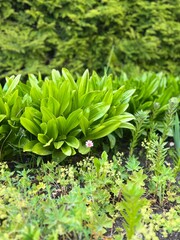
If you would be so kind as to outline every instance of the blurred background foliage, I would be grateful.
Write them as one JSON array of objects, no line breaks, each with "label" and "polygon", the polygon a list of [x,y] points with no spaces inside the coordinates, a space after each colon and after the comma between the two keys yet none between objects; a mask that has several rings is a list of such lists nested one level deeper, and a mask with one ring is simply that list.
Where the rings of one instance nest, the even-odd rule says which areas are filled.
[{"label": "blurred background foliage", "polygon": [[123,71],[129,72],[141,69],[155,71],[166,71],[176,74],[180,74],[180,69],[178,65],[180,61],[180,0],[134,0],[130,1],[126,0],[53,0],[0,0],[0,75],[1,79],[8,75],[17,74],[38,73],[39,71],[43,74],[49,74],[50,70],[54,68],[58,70],[65,67],[76,73],[82,74],[86,68],[102,73],[105,71],[112,72],[117,74]]}]

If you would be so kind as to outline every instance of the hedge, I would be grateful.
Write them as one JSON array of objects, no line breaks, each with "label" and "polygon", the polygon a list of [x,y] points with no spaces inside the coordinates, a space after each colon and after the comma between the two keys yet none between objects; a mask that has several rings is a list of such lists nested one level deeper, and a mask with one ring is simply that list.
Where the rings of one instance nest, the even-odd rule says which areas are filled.
[{"label": "hedge", "polygon": [[180,71],[178,64],[180,60],[180,0],[158,0],[154,1],[140,0],[103,0],[99,1],[95,0],[18,0],[0,0],[0,73],[1,79],[5,76],[19,73],[23,74],[40,72],[44,74],[48,74],[52,68],[59,69],[65,67],[81,74],[86,68],[96,70],[99,74],[105,69],[117,73],[122,70],[130,69],[134,65],[146,70],[159,71],[163,70],[171,72],[179,75]]}]

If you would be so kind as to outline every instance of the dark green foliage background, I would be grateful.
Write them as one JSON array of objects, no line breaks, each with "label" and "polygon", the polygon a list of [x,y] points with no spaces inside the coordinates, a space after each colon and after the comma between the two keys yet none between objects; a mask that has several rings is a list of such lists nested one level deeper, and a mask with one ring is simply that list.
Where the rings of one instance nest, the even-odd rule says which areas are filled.
[{"label": "dark green foliage background", "polygon": [[52,68],[60,69],[64,67],[71,69],[71,72],[78,72],[81,74],[86,68],[93,69],[100,73],[106,68],[117,73],[123,70],[131,69],[134,65],[138,66],[142,69],[157,71],[166,70],[176,74],[180,74],[180,69],[178,65],[180,61],[180,0],[159,0],[153,1],[149,0],[103,0],[99,1],[95,0],[47,0],[0,0],[0,73],[1,79],[8,75],[20,73],[24,74],[41,72],[43,74],[49,74]]}]

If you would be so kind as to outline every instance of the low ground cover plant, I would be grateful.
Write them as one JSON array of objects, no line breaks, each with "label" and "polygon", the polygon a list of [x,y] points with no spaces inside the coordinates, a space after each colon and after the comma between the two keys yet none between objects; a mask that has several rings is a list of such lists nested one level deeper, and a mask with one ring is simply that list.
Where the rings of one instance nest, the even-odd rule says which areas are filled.
[{"label": "low ground cover plant", "polygon": [[[100,240],[112,239],[116,240],[157,239],[180,239],[180,179],[179,140],[180,136],[179,107],[179,80],[171,76],[147,74],[139,77],[146,87],[141,89],[137,79],[125,79],[125,75],[119,78],[119,82],[111,76],[98,76],[95,72],[90,76],[88,70],[81,76],[74,78],[67,69],[63,69],[61,73],[53,69],[51,76],[44,78],[30,74],[26,82],[20,82],[20,76],[7,78],[6,83],[0,90],[0,134],[1,148],[0,171],[0,239],[5,240],[9,239],[26,240],[30,239],[37,240],[93,239]],[[163,90],[166,86],[169,90],[172,78],[176,87],[173,93],[163,96]],[[152,81],[155,85],[149,85]],[[161,81],[156,83],[155,79]]]},{"label": "low ground cover plant", "polygon": [[[1,223],[0,230],[0,235],[1,239],[90,239],[159,239],[158,236],[169,236],[174,232],[179,232],[180,214],[179,188],[175,183],[169,184],[163,197],[163,205],[158,205],[158,198],[151,197],[152,191],[147,185],[152,181],[147,178],[148,171],[140,166],[138,170],[132,170],[127,166],[123,166],[123,160],[121,154],[113,157],[113,161],[109,159],[107,153],[103,152],[101,158],[86,158],[75,165],[60,166],[55,162],[51,162],[43,163],[39,169],[24,169],[20,171],[10,171],[5,163],[1,163],[0,192],[0,219]],[[152,193],[156,194],[156,188]]]}]

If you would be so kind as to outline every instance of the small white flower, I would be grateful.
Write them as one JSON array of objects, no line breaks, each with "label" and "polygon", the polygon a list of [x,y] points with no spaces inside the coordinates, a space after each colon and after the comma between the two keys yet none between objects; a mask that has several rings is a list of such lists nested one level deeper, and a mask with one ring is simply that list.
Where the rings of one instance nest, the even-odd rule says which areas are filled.
[{"label": "small white flower", "polygon": [[175,145],[174,142],[170,142],[169,145],[171,147],[173,147]]},{"label": "small white flower", "polygon": [[93,147],[93,142],[91,140],[87,140],[86,143],[86,147],[90,148]]}]

